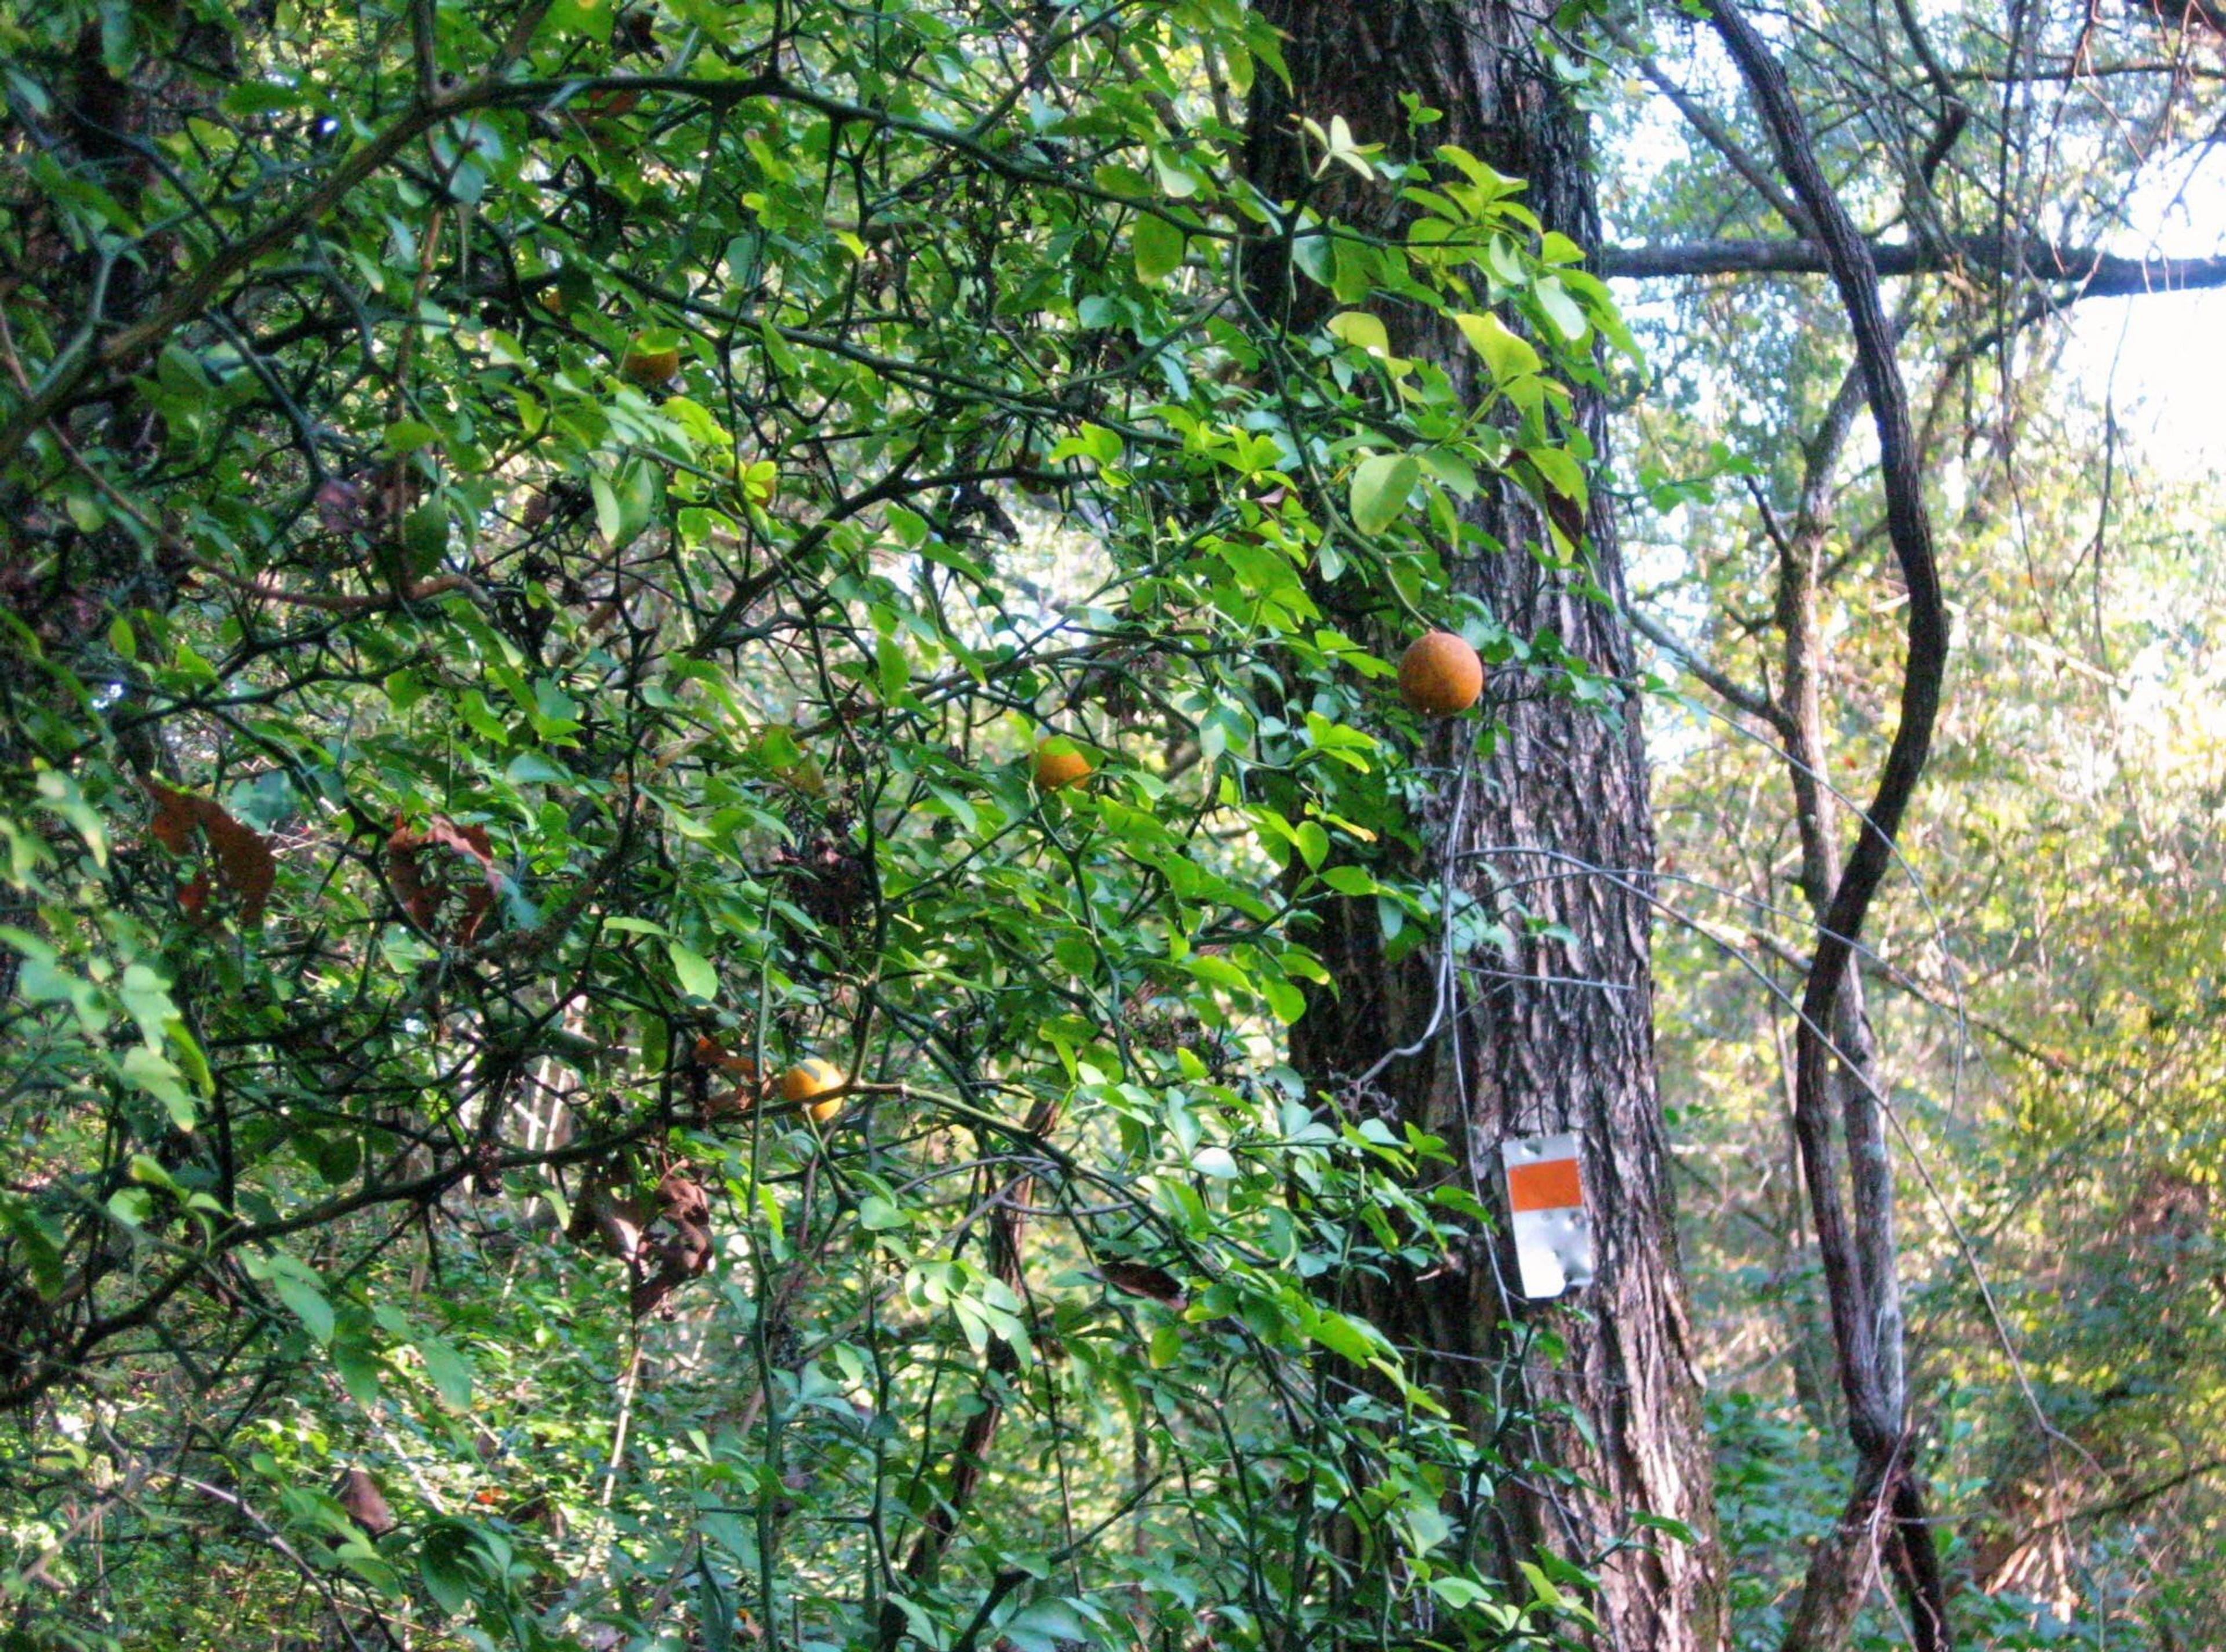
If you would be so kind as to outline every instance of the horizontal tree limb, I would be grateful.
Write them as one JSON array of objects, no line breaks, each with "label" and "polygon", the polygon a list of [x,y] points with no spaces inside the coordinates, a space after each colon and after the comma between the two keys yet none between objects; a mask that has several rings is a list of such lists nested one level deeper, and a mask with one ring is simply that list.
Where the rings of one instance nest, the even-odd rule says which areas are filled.
[{"label": "horizontal tree limb", "polygon": [[[1976,234],[1946,238],[1932,244],[1871,243],[1871,254],[1882,277],[1931,273],[1962,268],[2021,275],[2043,282],[2075,283],[2087,297],[2132,295],[2226,287],[2226,257],[2199,258],[2137,258],[2062,245],[2036,238]],[[1602,249],[1597,267],[1606,276],[1646,279],[1712,275],[1828,274],[1825,249],[1814,239],[1752,238]]]}]

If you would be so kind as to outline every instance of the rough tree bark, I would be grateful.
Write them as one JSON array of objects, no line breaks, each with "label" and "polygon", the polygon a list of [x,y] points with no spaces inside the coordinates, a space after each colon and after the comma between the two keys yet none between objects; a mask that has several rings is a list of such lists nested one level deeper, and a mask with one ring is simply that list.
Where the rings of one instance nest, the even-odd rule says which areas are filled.
[{"label": "rough tree bark", "polygon": [[[1350,1280],[1356,1306],[1406,1349],[1418,1374],[1472,1422],[1489,1423],[1504,1402],[1490,1376],[1521,1321],[1551,1330],[1568,1347],[1564,1360],[1529,1363],[1528,1397],[1540,1418],[1528,1448],[1578,1477],[1557,1490],[1505,1480],[1485,1517],[1504,1568],[1542,1545],[1600,1566],[1604,1645],[1659,1652],[1720,1647],[1727,1631],[1708,1458],[1676,1238],[1652,1048],[1650,931],[1653,837],[1636,707],[1606,714],[1565,700],[1528,698],[1501,708],[1507,732],[1472,769],[1460,755],[1477,734],[1471,722],[1437,726],[1417,759],[1446,779],[1424,830],[1428,866],[1455,865],[1462,886],[1504,916],[1514,903],[1575,933],[1576,946],[1536,940],[1460,960],[1446,1018],[1421,1055],[1393,1063],[1377,1080],[1399,1116],[1445,1138],[1463,1162],[1445,1173],[1499,1200],[1497,1143],[1511,1134],[1579,1131],[1598,1247],[1599,1278],[1561,1306],[1510,1303],[1510,1260],[1481,1245],[1456,1267],[1415,1276]],[[1548,226],[1592,248],[1600,241],[1586,123],[1550,80],[1539,35],[1545,16],[1500,0],[1263,1],[1261,10],[1284,34],[1290,89],[1261,75],[1252,112],[1250,170],[1267,194],[1287,202],[1305,191],[1308,160],[1292,137],[1294,115],[1345,118],[1358,140],[1408,151],[1402,92],[1444,112],[1422,141],[1458,144],[1528,184],[1524,200]],[[1316,940],[1342,991],[1316,994],[1293,1035],[1293,1060],[1313,1083],[1328,1090],[1430,1028],[1440,995],[1434,956],[1388,963],[1373,901],[1334,908]],[[1455,578],[1521,635],[1549,629],[1602,671],[1626,672],[1631,649],[1618,609],[1589,599],[1525,550],[1543,534],[1529,503],[1509,487],[1482,500],[1478,520],[1508,550],[1460,564]],[[1466,388],[1474,360],[1450,326],[1380,305],[1397,354],[1432,359]],[[1589,528],[1599,583],[1619,596],[1624,579],[1613,521],[1596,497]],[[1326,204],[1348,220],[1389,229],[1402,209],[1389,193],[1346,192]],[[1667,1516],[1693,1529],[1689,1545],[1636,1526],[1635,1515]],[[1578,410],[1599,444],[1603,422],[1599,397],[1580,388]],[[1301,283],[1288,286],[1299,326],[1320,319]]]}]

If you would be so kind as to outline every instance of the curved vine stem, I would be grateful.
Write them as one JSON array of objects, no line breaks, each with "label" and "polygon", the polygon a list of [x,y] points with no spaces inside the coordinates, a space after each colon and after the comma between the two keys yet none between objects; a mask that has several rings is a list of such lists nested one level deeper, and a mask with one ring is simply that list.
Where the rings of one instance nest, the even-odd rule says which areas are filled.
[{"label": "curved vine stem", "polygon": [[1907,651],[1897,730],[1853,852],[1831,895],[1804,986],[1797,1035],[1795,1116],[1858,1462],[1853,1494],[1838,1532],[1817,1547],[1784,1642],[1788,1652],[1843,1645],[1867,1589],[1884,1521],[1894,1526],[1885,1549],[1909,1603],[1918,1652],[1949,1645],[1943,1586],[1919,1480],[1910,1465],[1902,1367],[1902,1327],[1892,1229],[1892,1175],[1874,1099],[1855,1085],[1844,1092],[1848,1198],[1843,1199],[1830,1118],[1832,1056],[1828,1042],[1856,939],[1892,859],[1898,828],[1926,764],[1942,696],[1949,637],[1909,409],[1871,251],[1824,175],[1787,78],[1759,34],[1730,0],[1711,0],[1710,19],[1746,85],[1792,194],[1812,221],[1848,319],[1863,388],[1878,433],[1889,537],[1908,592]]}]

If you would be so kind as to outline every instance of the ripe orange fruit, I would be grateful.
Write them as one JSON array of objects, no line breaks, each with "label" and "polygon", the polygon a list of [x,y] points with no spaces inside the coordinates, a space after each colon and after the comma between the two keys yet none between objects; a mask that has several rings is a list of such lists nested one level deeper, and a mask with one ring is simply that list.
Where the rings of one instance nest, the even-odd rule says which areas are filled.
[{"label": "ripe orange fruit", "polygon": [[828,1061],[814,1058],[800,1062],[783,1073],[780,1082],[780,1095],[785,1101],[804,1104],[803,1112],[816,1122],[826,1122],[841,1112],[843,1103],[840,1097],[822,1101],[815,1099],[841,1088],[846,1081],[844,1073]]},{"label": "ripe orange fruit", "polygon": [[1454,715],[1473,705],[1480,696],[1484,679],[1484,666],[1475,650],[1461,637],[1448,632],[1433,631],[1416,639],[1405,650],[1397,672],[1401,696],[1411,709],[1428,716]]},{"label": "ripe orange fruit", "polygon": [[620,374],[634,384],[645,388],[661,387],[677,372],[680,365],[680,353],[677,346],[652,349],[644,347],[641,334],[636,334],[620,364]]},{"label": "ripe orange fruit", "polygon": [[1034,782],[1039,789],[1050,791],[1084,780],[1092,772],[1092,766],[1086,755],[1064,739],[1050,739],[1039,743],[1035,750],[1034,763]]}]

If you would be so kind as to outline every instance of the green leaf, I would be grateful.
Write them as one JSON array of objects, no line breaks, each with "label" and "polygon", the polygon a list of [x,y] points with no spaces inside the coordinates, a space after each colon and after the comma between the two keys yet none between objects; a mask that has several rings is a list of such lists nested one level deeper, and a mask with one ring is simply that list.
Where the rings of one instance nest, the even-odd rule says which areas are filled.
[{"label": "green leaf", "polygon": [[43,806],[61,816],[78,831],[98,866],[105,868],[107,863],[108,834],[99,812],[87,802],[74,782],[56,770],[42,769],[37,773],[36,788]]},{"label": "green leaf", "polygon": [[1491,1591],[1472,1579],[1453,1576],[1434,1578],[1429,1584],[1430,1590],[1448,1605],[1458,1611],[1491,1598]]},{"label": "green leaf", "polygon": [[1294,1025],[1304,1015],[1306,1002],[1303,992],[1289,982],[1274,977],[1265,977],[1260,982],[1261,994],[1277,1020],[1286,1026]]},{"label": "green leaf", "polygon": [[321,1345],[331,1343],[335,1322],[334,1312],[328,1300],[310,1280],[289,1271],[276,1274],[270,1282],[275,1292]]},{"label": "green leaf", "polygon": [[589,475],[589,487],[595,508],[598,532],[613,548],[621,548],[640,536],[656,518],[663,499],[663,480],[660,467],[638,457],[622,466],[614,478],[607,479],[599,473]]},{"label": "green leaf", "polygon": [[378,1404],[385,1366],[363,1335],[343,1332],[329,1342],[330,1355],[349,1395],[367,1411]]},{"label": "green leaf", "polygon": [[712,1572],[708,1554],[699,1547],[696,1559],[697,1583],[697,1614],[704,1652],[730,1652],[734,1644],[736,1617],[732,1597]]},{"label": "green leaf", "polygon": [[1496,382],[1503,384],[1516,377],[1537,373],[1542,365],[1534,346],[1508,328],[1495,315],[1456,314],[1454,319],[1466,342],[1482,358]]},{"label": "green leaf", "polygon": [[1415,1553],[1427,1554],[1444,1543],[1453,1534],[1452,1522],[1443,1511],[1430,1503],[1418,1501],[1409,1503],[1402,1513],[1402,1521],[1407,1530],[1410,1544]]},{"label": "green leaf", "polygon": [[1344,311],[1332,317],[1326,324],[1326,330],[1343,341],[1376,356],[1388,359],[1390,355],[1388,331],[1380,317],[1364,311]]},{"label": "green leaf", "polygon": [[1328,160],[1346,165],[1365,181],[1373,183],[1375,174],[1366,157],[1381,146],[1358,144],[1344,116],[1337,115],[1332,118],[1326,142]]},{"label": "green leaf", "polygon": [[1313,1339],[1321,1345],[1356,1363],[1367,1363],[1377,1351],[1375,1344],[1359,1325],[1343,1315],[1326,1310],[1310,1329]]},{"label": "green leaf", "polygon": [[1148,216],[1138,219],[1132,232],[1132,249],[1137,277],[1148,284],[1159,284],[1182,264],[1186,238],[1180,228],[1162,218]]},{"label": "green leaf", "polygon": [[321,1290],[321,1281],[315,1270],[298,1258],[281,1250],[264,1255],[248,1254],[242,1257],[242,1267],[250,1278],[266,1283],[321,1345],[331,1344],[335,1323],[334,1310]]},{"label": "green leaf", "polygon": [[1148,1347],[1148,1357],[1150,1365],[1156,1369],[1164,1369],[1174,1364],[1180,1359],[1182,1350],[1182,1335],[1179,1325],[1170,1322],[1161,1324],[1154,1330]]},{"label": "green leaf", "polygon": [[444,1611],[453,1616],[461,1616],[471,1605],[479,1578],[475,1546],[469,1528],[451,1519],[433,1522],[425,1534],[419,1556],[419,1572],[429,1592]]},{"label": "green leaf", "polygon": [[618,543],[623,529],[624,517],[617,495],[607,479],[600,473],[590,474],[588,483],[595,512],[598,531],[606,543],[614,545]]},{"label": "green leaf", "polygon": [[1005,1621],[1001,1627],[1002,1636],[1019,1652],[1058,1652],[1063,1643],[1087,1644],[1091,1638],[1089,1626],[1066,1601],[1053,1598],[1031,1602]]},{"label": "green leaf", "polygon": [[677,940],[667,940],[667,951],[674,969],[676,980],[684,994],[707,1002],[716,1001],[719,994],[719,983],[716,971],[711,963],[702,955]]},{"label": "green leaf", "polygon": [[1587,502],[1587,490],[1583,472],[1574,458],[1562,448],[1541,447],[1523,449],[1523,453],[1554,491],[1580,506]]},{"label": "green leaf", "polygon": [[1166,151],[1155,149],[1153,154],[1154,167],[1161,191],[1169,199],[1182,200],[1197,194],[1200,187],[1200,181]]},{"label": "green leaf", "polygon": [[860,1200],[858,1210],[860,1223],[867,1231],[891,1231],[909,1226],[911,1219],[903,1210],[881,1195],[869,1194]]},{"label": "green leaf", "polygon": [[182,1132],[193,1132],[199,1119],[195,1101],[180,1081],[183,1076],[165,1055],[142,1045],[126,1051],[120,1064],[122,1074],[132,1085],[162,1102],[177,1128]]},{"label": "green leaf", "polygon": [[1093,185],[1101,192],[1125,200],[1138,200],[1148,198],[1153,193],[1153,181],[1136,168],[1119,163],[1106,163],[1095,168],[1092,176]]},{"label": "green leaf", "polygon": [[0,1191],[0,1227],[12,1238],[27,1263],[32,1285],[41,1298],[51,1300],[60,1291],[64,1279],[61,1231],[17,1196]]},{"label": "green leaf", "polygon": [[414,1340],[424,1362],[428,1376],[442,1399],[459,1412],[469,1407],[474,1380],[473,1366],[464,1354],[452,1344],[437,1337],[423,1334]]},{"label": "green leaf", "polygon": [[608,41],[616,10],[616,0],[553,0],[547,15],[546,26],[556,35],[582,36]]},{"label": "green leaf", "polygon": [[563,783],[571,778],[568,772],[537,753],[528,751],[513,759],[505,770],[505,778],[512,785],[539,783]]},{"label": "green leaf", "polygon": [[1547,276],[1536,283],[1532,289],[1542,308],[1548,317],[1567,339],[1573,342],[1583,340],[1589,328],[1589,323],[1582,309],[1571,296],[1557,277]]},{"label": "green leaf", "polygon": [[1356,467],[1351,483],[1350,511],[1355,525],[1367,534],[1381,534],[1399,518],[1420,476],[1420,465],[1411,454],[1402,454],[1374,455]]},{"label": "green leaf", "polygon": [[295,86],[268,80],[240,80],[228,90],[219,105],[223,112],[232,117],[246,118],[291,110],[306,101],[302,91]]},{"label": "green leaf", "polygon": [[1576,1617],[1588,1622],[1593,1620],[1589,1609],[1568,1597],[1547,1575],[1540,1566],[1530,1561],[1518,1561],[1517,1566],[1530,1585],[1537,1602],[1555,1613]]}]

